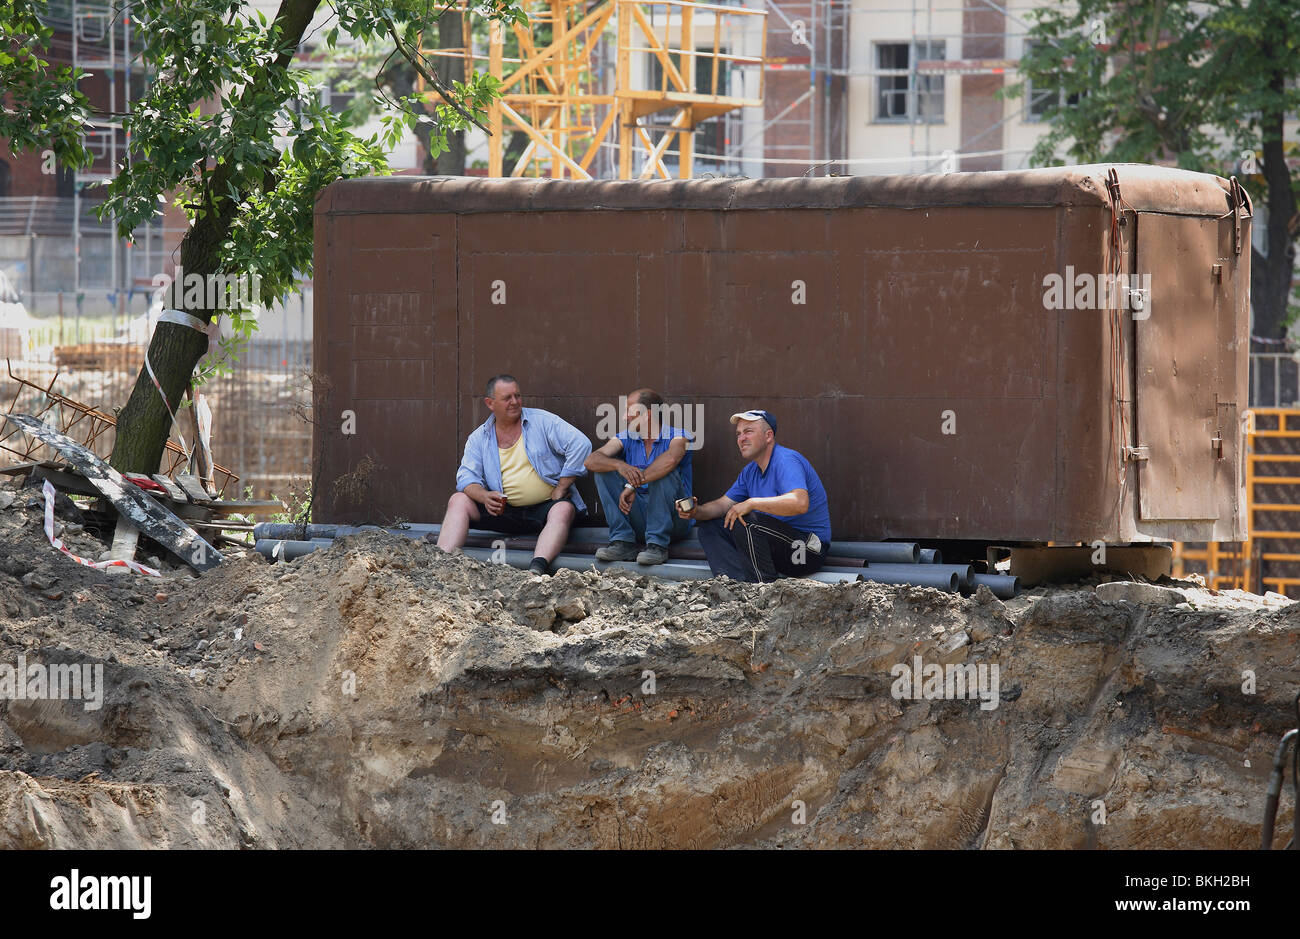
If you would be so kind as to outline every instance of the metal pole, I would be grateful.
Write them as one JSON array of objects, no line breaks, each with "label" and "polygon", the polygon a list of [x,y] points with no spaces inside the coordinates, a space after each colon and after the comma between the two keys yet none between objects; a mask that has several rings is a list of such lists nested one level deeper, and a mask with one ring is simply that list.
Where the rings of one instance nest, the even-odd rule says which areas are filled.
[{"label": "metal pole", "polygon": [[[80,190],[78,178],[80,170],[73,170],[74,193],[73,230],[74,260],[74,297],[80,294],[80,266],[81,262],[80,239]],[[79,65],[79,39],[78,4],[77,0],[72,0],[72,14],[71,18],[72,36],[72,59],[74,71]],[[80,306],[78,303],[78,341],[79,339],[79,320]]]},{"label": "metal pole", "polygon": [[957,592],[959,579],[956,573],[934,570],[934,565],[916,565],[915,571],[894,572],[868,568],[866,573],[857,576],[860,581],[872,581],[883,584],[906,584],[932,587],[948,592]]},{"label": "metal pole", "polygon": [[904,564],[878,563],[868,562],[866,566],[866,576],[871,576],[873,572],[882,572],[906,574],[914,570],[926,570],[941,573],[951,573],[956,574],[961,585],[970,585],[973,572],[973,565],[947,564]]},{"label": "metal pole", "polygon": [[1000,599],[1005,600],[1013,599],[1021,592],[1019,577],[1006,575],[974,574],[972,578],[972,587],[977,588],[981,585],[986,586]]},{"label": "metal pole", "polygon": [[[121,294],[118,241],[115,215],[111,215],[109,236],[110,246],[110,264],[112,289],[116,303],[113,313],[115,333],[117,329],[117,313],[121,306]],[[117,86],[116,63],[116,17],[109,23],[108,41],[109,115],[116,113]],[[109,176],[115,175],[117,163],[117,129],[114,123],[114,119],[111,115],[108,119],[108,130],[110,139],[109,156]]]},{"label": "metal pole", "polygon": [[28,260],[29,274],[29,300],[31,307],[31,312],[35,315],[36,273],[36,236],[34,233],[29,235],[29,256]]}]

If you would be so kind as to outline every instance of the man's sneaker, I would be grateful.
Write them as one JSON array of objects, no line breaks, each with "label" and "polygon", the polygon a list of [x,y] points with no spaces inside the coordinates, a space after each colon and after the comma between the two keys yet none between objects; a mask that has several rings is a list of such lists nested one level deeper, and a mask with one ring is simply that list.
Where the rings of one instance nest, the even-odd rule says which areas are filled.
[{"label": "man's sneaker", "polygon": [[614,561],[630,561],[638,556],[638,549],[635,543],[623,541],[615,541],[596,551],[595,556],[598,560],[609,562]]},{"label": "man's sneaker", "polygon": [[550,574],[548,562],[543,558],[539,556],[534,556],[528,568],[529,572],[535,575],[546,575]]},{"label": "man's sneaker", "polygon": [[637,562],[642,565],[657,565],[666,563],[668,559],[669,555],[667,548],[656,544],[649,544],[636,557]]}]

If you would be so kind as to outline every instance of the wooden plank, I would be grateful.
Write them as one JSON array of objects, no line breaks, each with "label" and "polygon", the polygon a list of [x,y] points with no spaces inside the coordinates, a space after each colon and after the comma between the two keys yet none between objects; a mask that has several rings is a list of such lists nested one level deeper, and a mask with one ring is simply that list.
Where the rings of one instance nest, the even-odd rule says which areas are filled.
[{"label": "wooden plank", "polygon": [[275,501],[214,501],[200,503],[215,516],[222,517],[234,514],[245,514],[258,516],[275,515],[286,511],[287,507],[282,503]]},{"label": "wooden plank", "polygon": [[61,468],[65,465],[54,461],[39,461],[25,462],[5,467],[0,467],[0,475],[16,475],[22,473],[28,472],[36,468],[41,467],[53,469]]},{"label": "wooden plank", "polygon": [[207,507],[215,509],[229,508],[233,510],[240,511],[247,509],[266,508],[272,508],[283,512],[287,507],[280,500],[220,500],[210,499],[203,502]]},{"label": "wooden plank", "polygon": [[197,478],[190,474],[178,473],[174,479],[177,484],[191,500],[198,502],[211,500],[212,497]]},{"label": "wooden plank", "polygon": [[[117,560],[134,561],[140,531],[123,516],[119,516],[109,554],[110,559]],[[123,574],[128,572],[128,568],[122,567],[108,568],[109,574]]]},{"label": "wooden plank", "polygon": [[119,513],[143,533],[152,538],[181,560],[200,571],[205,571],[221,563],[223,558],[219,551],[154,498],[128,480],[87,448],[31,416],[24,414],[0,414],[29,436],[52,447],[60,453],[113,504]]},{"label": "wooden plank", "polygon": [[185,492],[169,477],[164,474],[153,474],[151,478],[166,489],[169,497],[174,501],[180,503],[188,502]]}]

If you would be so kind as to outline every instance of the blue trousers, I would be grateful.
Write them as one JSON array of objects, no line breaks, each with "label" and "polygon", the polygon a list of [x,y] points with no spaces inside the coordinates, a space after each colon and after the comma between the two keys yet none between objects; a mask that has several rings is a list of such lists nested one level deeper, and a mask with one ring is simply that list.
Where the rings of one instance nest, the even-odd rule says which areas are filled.
[{"label": "blue trousers", "polygon": [[690,533],[691,521],[678,517],[674,502],[689,495],[685,490],[678,469],[645,485],[646,492],[637,491],[630,512],[625,516],[618,505],[626,481],[616,472],[596,473],[597,489],[610,531],[610,541],[653,544],[665,547],[686,537]]}]

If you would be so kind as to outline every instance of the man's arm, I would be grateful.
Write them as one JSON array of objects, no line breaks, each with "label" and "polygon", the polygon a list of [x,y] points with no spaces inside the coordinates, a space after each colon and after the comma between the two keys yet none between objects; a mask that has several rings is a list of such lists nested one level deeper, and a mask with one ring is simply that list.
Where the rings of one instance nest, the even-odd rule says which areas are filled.
[{"label": "man's arm", "polygon": [[565,497],[576,478],[575,476],[562,476],[558,480],[550,495],[551,499],[557,501],[561,500]]},{"label": "man's arm", "polygon": [[687,447],[687,441],[685,437],[675,437],[670,441],[668,449],[647,466],[643,474],[644,482],[651,482],[670,474],[678,465],[685,455]]},{"label": "man's arm", "polygon": [[564,456],[564,464],[557,487],[567,478],[570,485],[574,478],[586,475],[585,461],[592,452],[591,444],[588,438],[575,427],[558,417],[551,415],[551,419],[546,422],[546,437],[553,451]]},{"label": "man's arm", "polygon": [[758,511],[777,516],[792,516],[801,514],[808,511],[810,501],[807,489],[797,488],[780,496],[768,497],[756,497],[745,500],[741,505],[748,505],[747,509],[739,514],[746,514],[750,511]]},{"label": "man's arm", "polygon": [[784,464],[775,468],[776,475],[774,481],[777,487],[785,491],[781,495],[770,497],[752,497],[745,499],[728,512],[725,524],[729,529],[737,520],[754,511],[758,511],[777,516],[794,516],[808,511],[810,500],[807,487],[808,481],[806,475],[798,465]]},{"label": "man's arm", "polygon": [[597,450],[593,451],[585,460],[584,465],[586,470],[593,473],[608,472],[618,472],[629,484],[640,485],[646,481],[641,471],[622,460],[616,458],[623,450],[623,445],[619,437],[613,437]]},{"label": "man's arm", "polygon": [[461,491],[477,503],[484,506],[489,513],[494,516],[500,515],[504,510],[506,503],[505,495],[500,492],[489,490],[477,483],[471,483]]},{"label": "man's arm", "polygon": [[679,516],[683,518],[692,518],[698,521],[706,521],[724,516],[736,503],[725,495],[707,503],[698,504],[690,513],[683,513],[679,511]]},{"label": "man's arm", "polygon": [[503,493],[487,489],[481,453],[481,446],[475,431],[467,441],[461,464],[457,473],[457,489],[482,506],[493,516],[500,515],[504,510],[506,501]]}]

